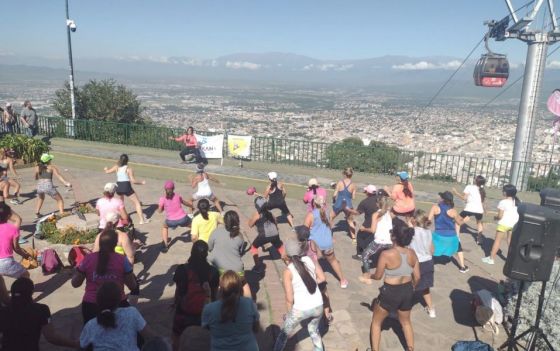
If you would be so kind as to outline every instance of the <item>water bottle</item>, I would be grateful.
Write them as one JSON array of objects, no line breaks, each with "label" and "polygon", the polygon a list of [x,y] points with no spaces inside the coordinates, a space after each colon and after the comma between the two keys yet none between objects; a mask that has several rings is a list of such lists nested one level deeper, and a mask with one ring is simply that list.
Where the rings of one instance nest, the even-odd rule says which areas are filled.
[{"label": "water bottle", "polygon": [[38,252],[36,260],[37,260],[39,266],[43,265],[42,264],[42,252]]}]

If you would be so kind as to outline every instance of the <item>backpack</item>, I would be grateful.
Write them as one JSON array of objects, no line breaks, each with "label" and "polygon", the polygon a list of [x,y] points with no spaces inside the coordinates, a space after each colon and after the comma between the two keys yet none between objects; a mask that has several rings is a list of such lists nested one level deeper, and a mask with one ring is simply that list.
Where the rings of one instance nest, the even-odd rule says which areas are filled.
[{"label": "backpack", "polygon": [[480,341],[457,341],[452,347],[452,351],[494,351],[494,349],[489,345]]},{"label": "backpack", "polygon": [[194,315],[201,315],[205,304],[209,302],[210,298],[210,293],[209,280],[204,282],[200,282],[197,273],[193,269],[187,268],[187,279],[188,277],[187,293],[181,298],[179,307],[185,314]]},{"label": "backpack", "polygon": [[43,273],[46,275],[58,272],[62,267],[63,269],[63,264],[60,258],[55,250],[50,248],[44,250],[42,254],[42,265],[41,265]]},{"label": "backpack", "polygon": [[83,246],[73,246],[70,251],[68,255],[68,259],[70,266],[74,267],[79,266],[85,257],[87,255],[91,253],[91,250]]},{"label": "backpack", "polygon": [[498,301],[491,292],[485,289],[475,291],[472,305],[476,321],[486,329],[490,329],[495,335],[499,334],[499,326],[503,321],[503,314],[502,307]]}]

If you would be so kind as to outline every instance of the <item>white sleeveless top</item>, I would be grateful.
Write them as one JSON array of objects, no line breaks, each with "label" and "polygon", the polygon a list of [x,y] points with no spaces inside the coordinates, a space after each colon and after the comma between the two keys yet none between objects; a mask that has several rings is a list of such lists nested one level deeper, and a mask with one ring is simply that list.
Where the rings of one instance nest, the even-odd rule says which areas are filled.
[{"label": "white sleeveless top", "polygon": [[[300,311],[306,311],[323,305],[323,300],[318,285],[314,293],[315,294],[310,294],[302,279],[293,264],[294,263],[289,263],[288,268],[292,274],[292,284],[294,296],[294,302],[293,309]],[[311,258],[304,256],[300,258],[304,264],[315,281],[316,279],[315,270],[315,266]]]},{"label": "white sleeveless top", "polygon": [[377,226],[374,238],[375,243],[382,244],[388,244],[388,245],[392,244],[391,235],[391,231],[393,227],[392,224],[392,218],[389,212],[386,212],[381,218],[377,224]]},{"label": "white sleeveless top", "polygon": [[116,173],[117,175],[117,182],[125,182],[130,181],[130,179],[127,172],[127,165],[119,167]]},{"label": "white sleeveless top", "polygon": [[197,186],[196,196],[200,198],[203,197],[209,197],[213,194],[212,193],[208,179],[203,174],[203,180],[198,183]]}]

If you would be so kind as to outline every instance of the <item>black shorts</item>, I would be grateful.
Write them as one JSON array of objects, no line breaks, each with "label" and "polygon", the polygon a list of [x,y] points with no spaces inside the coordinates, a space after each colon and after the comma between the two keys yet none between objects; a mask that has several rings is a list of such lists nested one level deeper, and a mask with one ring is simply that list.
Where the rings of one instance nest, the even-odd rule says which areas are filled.
[{"label": "black shorts", "polygon": [[133,189],[130,181],[125,181],[123,182],[117,182],[117,186],[116,193],[119,195],[130,196],[135,193]]},{"label": "black shorts", "polygon": [[478,221],[482,220],[483,216],[483,214],[481,213],[475,213],[467,211],[463,211],[459,214],[462,218],[469,217],[475,217]]},{"label": "black shorts", "polygon": [[264,245],[268,243],[272,243],[273,246],[277,249],[278,249],[283,246],[283,243],[279,235],[268,237],[267,237],[263,235],[257,235],[257,236],[252,243],[252,246],[256,248],[262,247]]},{"label": "black shorts", "polygon": [[423,291],[430,288],[434,286],[434,264],[433,260],[428,260],[430,261],[420,262],[420,280],[415,288],[418,291]]},{"label": "black shorts", "polygon": [[356,239],[357,239],[357,254],[361,254],[366,247],[374,240],[374,234],[369,232],[362,231],[358,231]]},{"label": "black shorts", "polygon": [[267,204],[267,208],[268,210],[279,209],[282,211],[282,215],[289,215],[291,214],[290,211],[287,206],[286,202],[285,201],[283,202],[276,203],[272,202],[268,202]]},{"label": "black shorts", "polygon": [[380,293],[377,299],[377,303],[384,309],[390,312],[398,310],[401,311],[411,311],[413,304],[413,299],[414,289],[411,281],[407,283],[398,285],[392,285],[385,283],[380,289]]}]

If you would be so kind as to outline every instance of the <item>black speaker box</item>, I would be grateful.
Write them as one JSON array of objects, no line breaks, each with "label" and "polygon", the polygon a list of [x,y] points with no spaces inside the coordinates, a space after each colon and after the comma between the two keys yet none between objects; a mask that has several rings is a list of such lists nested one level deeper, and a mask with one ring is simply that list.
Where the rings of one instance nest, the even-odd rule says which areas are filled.
[{"label": "black speaker box", "polygon": [[527,281],[548,281],[560,242],[560,211],[550,208],[528,203],[523,203],[518,206],[519,220],[513,231],[507,258],[503,271],[506,276],[515,279]]},{"label": "black speaker box", "polygon": [[540,194],[541,200],[541,206],[550,207],[550,208],[560,210],[560,189],[546,188],[545,189],[541,190]]}]

